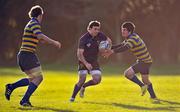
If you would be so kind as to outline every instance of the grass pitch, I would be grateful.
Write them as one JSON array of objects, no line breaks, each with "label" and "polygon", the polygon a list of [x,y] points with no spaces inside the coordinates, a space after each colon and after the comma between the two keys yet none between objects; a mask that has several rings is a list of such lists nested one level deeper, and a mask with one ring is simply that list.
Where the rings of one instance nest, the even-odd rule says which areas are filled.
[{"label": "grass pitch", "polygon": [[[7,101],[4,96],[4,90],[5,84],[14,82],[19,79],[24,77],[25,75],[17,69],[8,69],[4,68],[0,70],[0,112],[26,112],[24,111],[31,112],[180,112],[180,75],[173,75],[169,74],[159,75],[151,75],[151,81],[153,82],[155,91],[160,101],[159,103],[154,103],[149,99],[149,95],[147,92],[145,96],[140,96],[140,88],[128,80],[121,74],[109,74],[103,75],[102,83],[96,86],[87,88],[85,94],[85,96],[82,100],[78,95],[74,103],[70,103],[69,99],[72,93],[74,85],[78,78],[76,72],[51,71],[44,71],[44,79],[42,83],[36,91],[31,98],[31,102],[34,107],[30,108],[25,108],[20,106],[19,102],[27,88],[28,87],[18,88],[13,92],[11,97],[11,101]],[[88,74],[87,80],[91,78]]]}]

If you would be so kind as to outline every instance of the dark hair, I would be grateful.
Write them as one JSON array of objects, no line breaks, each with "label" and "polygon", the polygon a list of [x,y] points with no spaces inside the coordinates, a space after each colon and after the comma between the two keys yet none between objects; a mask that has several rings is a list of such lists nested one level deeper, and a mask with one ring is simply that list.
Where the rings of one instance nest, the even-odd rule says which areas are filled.
[{"label": "dark hair", "polygon": [[130,22],[124,22],[121,27],[122,28],[126,28],[129,32],[133,33],[135,31],[135,27],[134,23]]},{"label": "dark hair", "polygon": [[38,17],[39,15],[43,14],[43,10],[42,7],[39,6],[39,5],[35,5],[37,6],[33,6],[30,10],[29,13],[28,13],[30,18],[34,17]]},{"label": "dark hair", "polygon": [[91,28],[93,28],[93,26],[100,26],[100,22],[98,21],[91,21],[90,23],[89,21],[88,29]]}]

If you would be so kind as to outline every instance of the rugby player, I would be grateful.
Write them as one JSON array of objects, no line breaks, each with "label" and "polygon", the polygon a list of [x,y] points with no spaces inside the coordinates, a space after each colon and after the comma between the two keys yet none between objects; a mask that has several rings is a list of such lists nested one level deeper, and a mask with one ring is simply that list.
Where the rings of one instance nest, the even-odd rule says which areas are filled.
[{"label": "rugby player", "polygon": [[[99,50],[99,45],[101,41],[107,41],[111,42],[110,38],[106,37],[104,33],[100,31],[100,26],[101,28],[100,22],[96,21],[91,21],[88,26],[87,28],[87,32],[81,37],[79,41],[79,45],[77,50],[78,64],[79,65],[78,68],[79,79],[77,83],[75,84],[73,92],[71,97],[70,100],[72,102],[74,101],[77,94],[80,90],[80,96],[81,98],[84,97],[85,88],[99,84],[101,81],[101,72],[100,67],[98,61],[98,53],[102,51]],[[92,79],[86,82],[86,75],[89,74],[92,76]]]},{"label": "rugby player", "polygon": [[10,100],[11,93],[17,88],[25,86],[28,86],[28,88],[25,94],[20,102],[20,105],[24,106],[28,106],[31,107],[30,98],[31,96],[38,87],[41,82],[42,82],[43,78],[43,76],[40,63],[38,58],[36,54],[36,49],[38,45],[39,42],[48,43],[53,45],[58,48],[61,48],[61,46],[60,42],[54,40],[48,37],[42,33],[41,28],[41,22],[43,18],[43,11],[42,7],[38,6],[33,6],[30,10],[28,14],[29,14],[30,20],[27,24],[24,29],[24,33],[22,39],[22,44],[18,54],[17,57],[18,64],[21,69],[28,77],[29,78],[23,78],[16,82],[7,84],[6,87],[5,96],[7,100]]},{"label": "rugby player", "polygon": [[[149,78],[149,71],[152,64],[152,58],[149,52],[148,51],[147,47],[144,42],[140,37],[139,35],[134,32],[135,30],[135,25],[131,22],[124,22],[121,27],[122,38],[123,36],[125,39],[123,42],[117,45],[114,46],[113,45],[111,50],[107,50],[104,56],[107,57],[109,57],[111,54],[116,53],[125,52],[123,51],[129,50],[137,59],[136,63],[131,66],[126,70],[125,70],[124,74],[126,78],[135,83],[141,88],[141,94],[142,96],[146,93],[147,89],[150,95],[150,98],[155,99],[156,99],[156,95],[154,91],[153,86]],[[142,78],[142,81],[140,81],[136,75],[136,73],[140,73]]]}]

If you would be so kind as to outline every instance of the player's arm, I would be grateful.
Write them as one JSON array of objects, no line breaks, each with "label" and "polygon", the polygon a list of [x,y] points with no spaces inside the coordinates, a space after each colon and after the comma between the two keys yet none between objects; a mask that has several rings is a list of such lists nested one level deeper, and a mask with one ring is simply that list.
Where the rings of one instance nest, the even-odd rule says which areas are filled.
[{"label": "player's arm", "polygon": [[107,58],[114,53],[118,53],[123,52],[129,49],[130,47],[128,44],[125,43],[115,46],[118,47],[110,50],[107,50],[105,54],[104,55],[105,58]]},{"label": "player's arm", "polygon": [[119,47],[112,49],[113,54],[114,53],[118,53],[123,52],[129,49],[131,47],[127,44],[121,44],[123,45],[119,45]]},{"label": "player's arm", "polygon": [[112,45],[111,49],[116,49],[125,45],[126,41],[125,41],[121,42],[121,43],[116,45]]},{"label": "player's arm", "polygon": [[40,34],[37,35],[37,36],[40,41],[42,41],[42,43],[46,43],[51,44],[57,47],[57,48],[61,48],[61,43],[52,39],[48,37],[42,33]]},{"label": "player's arm", "polygon": [[118,53],[123,52],[133,47],[134,45],[135,47],[134,42],[134,40],[133,39],[129,39],[125,41],[124,41],[120,44],[116,46],[112,49],[113,53]]},{"label": "player's arm", "polygon": [[121,44],[113,45],[112,45],[111,49],[115,49],[120,47],[124,45],[124,43],[119,43]]},{"label": "player's arm", "polygon": [[78,48],[77,53],[78,60],[82,62],[87,68],[89,70],[91,70],[92,69],[92,65],[88,63],[85,59],[84,54],[83,56],[84,49],[82,49]]},{"label": "player's arm", "polygon": [[84,50],[85,49],[78,49],[77,51],[77,55],[79,62],[80,60],[83,64],[87,64],[88,63],[85,59],[83,54]]},{"label": "player's arm", "polygon": [[60,42],[54,40],[48,37],[42,33],[40,24],[39,24],[35,22],[31,24],[30,28],[40,41],[42,41],[42,43],[48,43],[53,45],[57,47],[57,48],[61,48],[61,46]]}]

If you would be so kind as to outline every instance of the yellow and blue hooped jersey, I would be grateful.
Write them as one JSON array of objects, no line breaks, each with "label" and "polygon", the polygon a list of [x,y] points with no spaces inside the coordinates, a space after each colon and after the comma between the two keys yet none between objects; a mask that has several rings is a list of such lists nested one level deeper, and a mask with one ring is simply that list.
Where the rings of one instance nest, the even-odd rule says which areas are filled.
[{"label": "yellow and blue hooped jersey", "polygon": [[145,63],[152,63],[152,59],[144,42],[143,41],[137,34],[133,33],[134,34],[131,34],[128,38],[125,43],[128,44],[129,48],[130,46],[130,51],[135,55],[137,59],[144,62]]},{"label": "yellow and blue hooped jersey", "polygon": [[35,53],[36,51],[37,46],[39,42],[39,38],[38,40],[37,35],[43,33],[41,32],[41,28],[40,24],[36,18],[32,18],[27,24],[24,29],[23,37],[22,38],[22,42],[21,46],[20,51],[26,51]]}]

